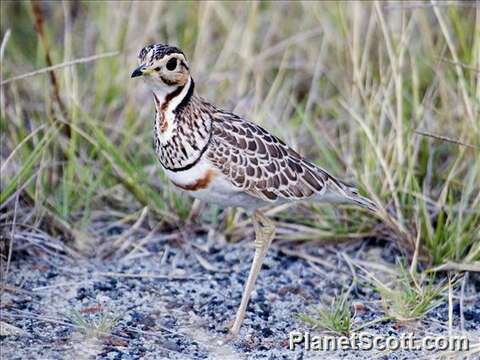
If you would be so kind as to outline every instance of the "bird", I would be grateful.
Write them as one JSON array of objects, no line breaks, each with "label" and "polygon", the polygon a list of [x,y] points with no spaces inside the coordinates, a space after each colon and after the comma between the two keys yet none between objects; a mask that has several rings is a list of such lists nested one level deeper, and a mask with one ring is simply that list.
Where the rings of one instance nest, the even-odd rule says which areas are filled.
[{"label": "bird", "polygon": [[257,124],[211,103],[197,95],[189,64],[183,50],[163,43],[144,46],[138,53],[138,66],[131,74],[132,78],[142,77],[152,91],[155,110],[153,131],[154,149],[162,168],[175,187],[195,198],[222,206],[242,208],[251,217],[255,235],[254,245],[255,251],[240,303],[230,330],[235,337],[239,333],[256,280],[275,234],[275,223],[264,214],[269,206],[308,200],[336,204],[346,203],[354,204],[374,213],[379,209],[375,202],[359,194],[357,188],[340,180],[305,158],[279,138]]}]

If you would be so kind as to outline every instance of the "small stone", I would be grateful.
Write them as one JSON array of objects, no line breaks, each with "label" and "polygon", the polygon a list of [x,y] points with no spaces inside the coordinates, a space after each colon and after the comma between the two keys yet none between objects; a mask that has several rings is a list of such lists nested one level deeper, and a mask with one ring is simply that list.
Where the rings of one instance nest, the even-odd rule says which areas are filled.
[{"label": "small stone", "polygon": [[111,291],[113,288],[112,284],[109,282],[95,282],[93,285],[94,290],[103,291]]},{"label": "small stone", "polygon": [[3,321],[0,321],[0,336],[4,337],[9,336],[20,336],[24,334],[24,332],[22,329],[7,323]]},{"label": "small stone", "polygon": [[78,300],[82,300],[88,296],[87,291],[85,288],[82,287],[77,290],[77,294],[76,299]]},{"label": "small stone", "polygon": [[262,336],[266,338],[271,336],[273,335],[273,331],[271,329],[267,328],[263,328],[261,332],[262,332]]},{"label": "small stone", "polygon": [[464,312],[464,319],[468,321],[475,321],[480,322],[480,312],[476,312],[471,310],[467,310],[465,311]]}]

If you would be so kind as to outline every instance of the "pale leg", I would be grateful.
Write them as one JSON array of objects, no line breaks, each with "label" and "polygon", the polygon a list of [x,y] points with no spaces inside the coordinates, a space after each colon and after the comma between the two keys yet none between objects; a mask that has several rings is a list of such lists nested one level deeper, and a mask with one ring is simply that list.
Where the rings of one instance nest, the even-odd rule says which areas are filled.
[{"label": "pale leg", "polygon": [[230,330],[233,335],[237,335],[239,331],[244,318],[246,309],[252,292],[258,275],[262,266],[262,264],[275,234],[275,228],[274,223],[259,212],[255,212],[252,217],[255,233],[255,254],[244,290],[242,297],[241,303],[238,309],[234,323]]}]

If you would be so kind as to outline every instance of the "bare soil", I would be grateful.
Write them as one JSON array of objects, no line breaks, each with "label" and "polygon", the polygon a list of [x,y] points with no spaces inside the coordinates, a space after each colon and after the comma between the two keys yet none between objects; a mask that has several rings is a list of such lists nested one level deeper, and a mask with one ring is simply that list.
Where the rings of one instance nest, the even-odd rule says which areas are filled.
[{"label": "bare soil", "polygon": [[[378,293],[353,272],[348,260],[393,269],[397,255],[390,244],[371,244],[366,241],[334,246],[302,245],[296,247],[274,244],[269,253],[259,278],[239,337],[231,340],[226,329],[238,306],[253,254],[250,241],[221,245],[198,236],[189,243],[161,239],[152,245],[146,255],[105,260],[91,259],[73,259],[63,256],[25,256],[18,252],[10,266],[7,287],[2,293],[1,314],[2,327],[1,342],[2,359],[139,359],[289,359],[293,358],[352,359],[380,358],[385,359],[412,359],[433,354],[409,351],[387,353],[379,351],[359,351],[311,352],[299,347],[294,351],[289,349],[288,338],[291,331],[310,331],[314,334],[321,333],[320,329],[313,329],[297,317],[299,313],[312,312],[313,307],[330,302],[349,288],[354,305],[352,309],[354,327],[384,316]],[[416,334],[448,334],[448,305],[443,302],[429,313],[427,318],[407,324],[390,321],[378,322],[362,330],[370,333],[399,336],[412,330]],[[480,326],[479,279],[471,274],[467,286],[463,311],[463,325],[468,336],[478,340]],[[453,299],[454,329],[461,327],[459,299]],[[358,282],[351,286],[354,277]]]}]

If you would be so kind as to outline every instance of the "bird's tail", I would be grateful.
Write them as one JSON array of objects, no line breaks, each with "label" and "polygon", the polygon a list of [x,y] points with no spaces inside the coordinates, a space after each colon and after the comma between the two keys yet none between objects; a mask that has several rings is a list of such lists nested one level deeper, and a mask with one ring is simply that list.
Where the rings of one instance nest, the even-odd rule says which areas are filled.
[{"label": "bird's tail", "polygon": [[378,205],[374,202],[366,197],[360,195],[357,188],[353,186],[346,184],[342,182],[342,193],[350,203],[357,205],[368,210],[373,213],[377,213],[379,209]]},{"label": "bird's tail", "polygon": [[366,197],[360,195],[356,187],[339,180],[324,170],[318,167],[315,169],[321,173],[326,184],[326,191],[321,196],[320,201],[324,201],[332,203],[348,203],[357,205],[369,211],[374,214],[379,214],[379,206],[374,202]]},{"label": "bird's tail", "polygon": [[329,176],[329,184],[328,188],[331,190],[330,196],[328,195],[325,197],[330,198],[335,202],[342,203],[347,203],[354,204],[363,208],[371,212],[378,215],[379,207],[375,202],[359,194],[358,189],[354,186],[350,185],[331,176]]},{"label": "bird's tail", "polygon": [[373,213],[377,213],[378,211],[378,207],[376,203],[365,197],[360,195],[356,195],[356,196],[351,198],[350,200],[355,204],[359,206],[368,210]]}]

